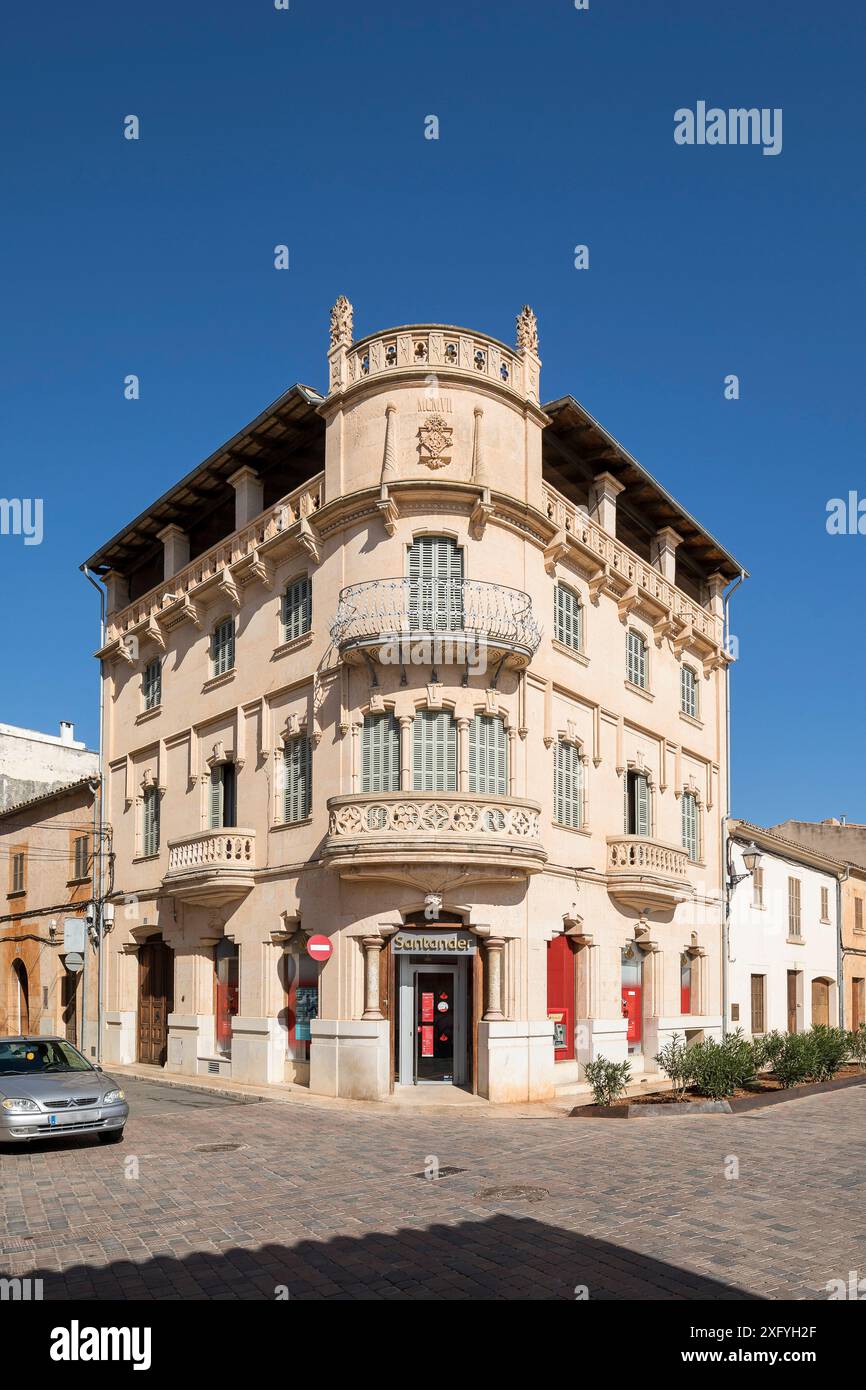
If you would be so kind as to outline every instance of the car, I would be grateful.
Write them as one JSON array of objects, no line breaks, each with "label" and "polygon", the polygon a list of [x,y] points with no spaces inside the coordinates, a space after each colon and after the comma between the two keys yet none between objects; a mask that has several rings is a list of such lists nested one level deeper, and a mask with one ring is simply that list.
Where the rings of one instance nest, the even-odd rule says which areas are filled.
[{"label": "car", "polygon": [[102,1143],[120,1143],[130,1109],[119,1083],[99,1067],[90,1063],[66,1038],[22,1035],[0,1038],[0,1146],[42,1139],[67,1139],[73,1135],[95,1133]]}]

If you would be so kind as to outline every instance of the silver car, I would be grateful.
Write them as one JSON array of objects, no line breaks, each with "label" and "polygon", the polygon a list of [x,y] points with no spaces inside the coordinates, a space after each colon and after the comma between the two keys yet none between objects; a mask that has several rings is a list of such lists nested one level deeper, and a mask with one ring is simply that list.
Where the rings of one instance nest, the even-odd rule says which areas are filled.
[{"label": "silver car", "polygon": [[0,1037],[0,1145],[39,1139],[68,1138],[73,1135],[95,1133],[103,1143],[120,1143],[129,1110],[123,1091],[114,1079],[92,1064],[64,1038],[39,1036]]}]

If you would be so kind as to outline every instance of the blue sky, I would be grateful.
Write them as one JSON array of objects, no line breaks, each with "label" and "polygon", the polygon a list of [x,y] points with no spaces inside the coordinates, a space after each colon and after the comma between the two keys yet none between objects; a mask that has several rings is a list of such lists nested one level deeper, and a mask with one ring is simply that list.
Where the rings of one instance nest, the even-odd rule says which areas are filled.
[{"label": "blue sky", "polygon": [[[97,598],[77,569],[86,555],[297,379],[324,388],[328,307],[341,291],[354,301],[356,334],[397,323],[434,320],[467,324],[512,341],[514,314],[528,300],[539,314],[544,398],[574,393],[752,572],[732,608],[741,657],[733,677],[734,813],[759,822],[838,815],[865,821],[863,719],[866,647],[861,637],[866,536],[829,537],[824,526],[828,498],[866,491],[864,465],[863,9],[852,0],[824,6],[802,0],[736,0],[713,6],[688,0],[593,0],[579,13],[571,0],[414,3],[293,0],[285,13],[268,0],[152,0],[146,5],[46,3],[9,8],[0,63],[0,235],[3,315],[0,496],[44,498],[44,543],[0,535],[4,659],[0,668],[0,721],[54,730],[62,717],[95,741]],[[783,108],[783,152],[768,158],[756,147],[675,146],[674,110],[707,104]],[[290,246],[291,270],[273,270],[274,244]],[[140,116],[140,141],[123,140],[123,117]],[[124,401],[123,378],[140,376],[141,400]],[[573,269],[575,244],[590,246],[590,270]],[[726,374],[740,376],[740,400],[724,400]],[[424,140],[424,117],[439,117],[440,140]]]}]

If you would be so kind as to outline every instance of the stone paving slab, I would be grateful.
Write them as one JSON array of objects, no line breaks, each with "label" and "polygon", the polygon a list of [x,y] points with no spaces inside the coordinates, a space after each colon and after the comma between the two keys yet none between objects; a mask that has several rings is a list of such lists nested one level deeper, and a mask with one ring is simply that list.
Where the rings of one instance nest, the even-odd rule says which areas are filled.
[{"label": "stone paving slab", "polygon": [[[281,1286],[292,1299],[573,1299],[585,1289],[590,1299],[827,1298],[826,1281],[866,1269],[866,1177],[862,1164],[866,1087],[837,1092],[742,1116],[697,1116],[674,1127],[659,1119],[632,1126],[548,1116],[479,1123],[475,1112],[377,1112],[269,1103],[182,1108],[137,1114],[131,1081],[132,1113],[123,1145],[103,1147],[84,1137],[0,1154],[0,1275],[42,1278],[47,1299],[270,1299]],[[465,1170],[433,1182],[417,1175],[434,1163]],[[536,1189],[535,1198],[509,1196],[508,1188]]]}]

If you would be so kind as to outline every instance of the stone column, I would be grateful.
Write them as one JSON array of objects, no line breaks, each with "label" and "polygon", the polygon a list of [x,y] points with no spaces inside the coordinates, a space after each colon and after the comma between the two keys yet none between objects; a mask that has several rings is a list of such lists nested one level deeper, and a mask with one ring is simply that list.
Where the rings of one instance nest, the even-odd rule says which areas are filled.
[{"label": "stone column", "polygon": [[624,489],[624,485],[607,471],[595,476],[593,494],[593,515],[598,524],[611,536],[616,536],[616,515],[617,497]]},{"label": "stone column", "polygon": [[505,1016],[502,1009],[502,960],[505,943],[504,939],[491,936],[485,940],[486,971],[486,992],[484,1021],[504,1020]]},{"label": "stone column", "polygon": [[400,730],[400,787],[403,792],[412,791],[412,753],[411,744],[413,720],[412,716],[401,716],[399,720]]},{"label": "stone column", "polygon": [[516,766],[517,732],[516,728],[512,726],[507,730],[508,740],[508,792],[509,796],[516,796]]},{"label": "stone column", "polygon": [[664,527],[655,533],[651,548],[651,558],[654,565],[668,581],[675,584],[676,576],[676,551],[682,540],[682,536],[671,527]]},{"label": "stone column", "polygon": [[364,1010],[362,1016],[363,1020],[383,1020],[383,1015],[380,1008],[379,979],[380,953],[385,942],[378,936],[368,936],[361,939],[365,955],[364,994]]}]

